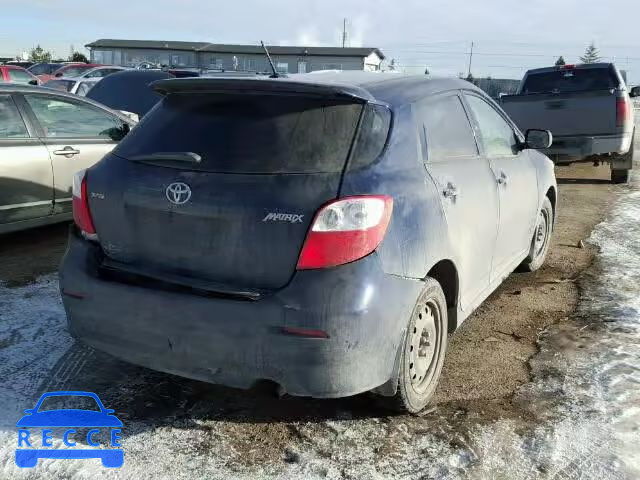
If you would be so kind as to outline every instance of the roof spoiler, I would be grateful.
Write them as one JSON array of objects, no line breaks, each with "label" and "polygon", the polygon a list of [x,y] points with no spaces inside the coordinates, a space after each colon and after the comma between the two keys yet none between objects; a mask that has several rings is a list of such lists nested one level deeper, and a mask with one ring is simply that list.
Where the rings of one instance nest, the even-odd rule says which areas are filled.
[{"label": "roof spoiler", "polygon": [[180,92],[219,93],[282,93],[311,95],[325,97],[347,97],[365,102],[376,100],[368,91],[358,86],[324,83],[314,83],[310,81],[295,81],[290,78],[214,78],[198,77],[194,78],[166,79],[156,81],[150,84],[154,90],[163,95]]}]

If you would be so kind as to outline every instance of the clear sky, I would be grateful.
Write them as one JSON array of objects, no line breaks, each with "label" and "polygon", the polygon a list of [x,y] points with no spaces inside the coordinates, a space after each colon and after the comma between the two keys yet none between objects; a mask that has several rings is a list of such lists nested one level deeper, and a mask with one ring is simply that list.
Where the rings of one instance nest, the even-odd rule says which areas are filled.
[{"label": "clear sky", "polygon": [[343,17],[348,19],[349,45],[378,47],[404,69],[423,72],[426,66],[434,74],[448,75],[466,72],[471,41],[476,43],[472,70],[474,75],[518,79],[527,68],[552,64],[562,54],[568,62],[576,62],[588,43],[595,42],[605,60],[613,60],[629,72],[632,82],[640,83],[640,3],[632,0],[483,0],[312,0],[241,0],[220,2],[196,0],[0,0],[0,56],[16,54],[39,44],[61,56],[68,57],[71,45],[82,52],[85,44],[99,38],[209,41],[215,43],[256,43],[261,40],[273,44],[340,45]]}]

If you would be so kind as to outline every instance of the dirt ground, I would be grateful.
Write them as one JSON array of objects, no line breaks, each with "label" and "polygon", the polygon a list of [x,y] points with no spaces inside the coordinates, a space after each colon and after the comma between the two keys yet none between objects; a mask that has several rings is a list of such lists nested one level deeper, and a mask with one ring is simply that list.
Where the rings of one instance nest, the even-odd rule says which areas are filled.
[{"label": "dirt ground", "polygon": [[593,167],[590,163],[556,168],[560,195],[557,221],[552,244],[545,266],[537,272],[512,274],[481,306],[452,337],[436,401],[438,405],[449,404],[475,410],[489,416],[519,414],[511,408],[511,397],[516,389],[529,380],[528,360],[536,351],[537,335],[550,325],[565,320],[576,309],[579,293],[576,279],[590,264],[596,253],[596,247],[585,243],[593,227],[605,218],[618,187],[609,184],[609,170],[607,166]]},{"label": "dirt ground", "polygon": [[[452,337],[434,407],[438,416],[463,417],[479,422],[522,416],[522,410],[512,402],[515,391],[529,380],[528,360],[536,353],[536,341],[540,332],[549,326],[567,319],[577,306],[579,292],[576,280],[594,258],[596,250],[586,242],[593,227],[606,216],[616,192],[627,187],[610,185],[608,166],[594,167],[588,164],[557,168],[560,195],[557,225],[546,265],[536,273],[515,273],[474,313]],[[243,468],[249,464],[260,465],[274,461],[297,462],[297,454],[290,450],[291,445],[314,445],[317,452],[333,456],[331,445],[324,445],[320,439],[332,433],[332,419],[378,418],[382,425],[407,424],[409,429],[420,431],[437,426],[437,420],[386,417],[384,413],[371,409],[371,397],[362,396],[341,400],[278,399],[208,385],[167,375],[129,368],[118,362],[96,357],[93,365],[100,365],[100,384],[105,385],[110,377],[125,376],[135,388],[127,389],[127,401],[113,405],[121,417],[138,418],[156,426],[181,418],[190,420],[199,417],[216,423],[198,429],[226,442],[237,455],[231,462]],[[67,225],[58,225],[0,237],[0,282],[11,287],[29,284],[40,275],[56,271],[66,245]],[[393,446],[393,432],[379,442],[374,450],[382,456]]]},{"label": "dirt ground", "polygon": [[[495,403],[502,406],[518,386],[528,380],[527,359],[535,353],[538,332],[570,315],[577,305],[578,291],[575,280],[590,263],[595,253],[594,247],[579,242],[586,241],[592,228],[605,217],[616,190],[609,182],[608,166],[594,167],[588,164],[556,168],[559,186],[559,211],[551,249],[545,266],[538,272],[513,274],[463,325],[451,338],[444,370],[436,400],[436,404],[457,403],[485,405]],[[66,246],[68,225],[63,224],[16,233],[0,237],[0,280],[8,286],[18,286],[32,282],[40,275],[56,271]]]}]

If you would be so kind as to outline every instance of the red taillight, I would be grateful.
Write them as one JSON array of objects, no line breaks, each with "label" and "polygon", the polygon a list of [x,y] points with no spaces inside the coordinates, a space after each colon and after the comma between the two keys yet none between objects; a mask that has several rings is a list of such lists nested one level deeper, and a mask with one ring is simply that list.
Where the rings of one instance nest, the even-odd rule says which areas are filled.
[{"label": "red taillight", "polygon": [[626,98],[618,98],[616,103],[617,107],[617,127],[624,127],[626,123],[631,120],[631,106],[629,102],[628,102]]},{"label": "red taillight", "polygon": [[72,192],[73,198],[72,202],[74,222],[81,231],[86,236],[90,238],[95,238],[96,232],[92,221],[88,203],[87,180],[86,170],[81,170],[74,175]]},{"label": "red taillight", "polygon": [[309,338],[324,339],[330,338],[325,331],[316,329],[310,329],[290,327],[283,327],[282,330],[283,333],[289,335]]},{"label": "red taillight", "polygon": [[573,64],[565,64],[567,65],[562,65],[560,68],[564,70],[570,70],[575,69],[575,65]]},{"label": "red taillight", "polygon": [[362,258],[374,251],[383,239],[390,220],[393,207],[393,200],[390,196],[373,195],[371,196],[355,196],[333,201],[323,207],[317,212],[302,249],[297,266],[297,270],[326,268],[345,264]]}]

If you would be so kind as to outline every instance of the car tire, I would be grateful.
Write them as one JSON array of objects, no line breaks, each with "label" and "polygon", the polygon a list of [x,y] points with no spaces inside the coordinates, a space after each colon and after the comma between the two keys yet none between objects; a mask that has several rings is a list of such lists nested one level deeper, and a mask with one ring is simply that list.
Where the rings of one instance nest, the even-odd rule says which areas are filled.
[{"label": "car tire", "polygon": [[552,204],[548,197],[545,197],[541,208],[538,214],[530,247],[529,254],[520,266],[520,270],[531,272],[538,270],[544,263],[550,246],[554,220],[554,214]]},{"label": "car tire", "polygon": [[424,288],[414,307],[403,342],[400,362],[396,396],[384,398],[386,406],[402,413],[409,413],[415,415],[424,414],[425,410],[433,396],[442,370],[448,341],[448,327],[447,306],[444,293],[439,283],[434,279],[427,277]]},{"label": "car tire", "polygon": [[616,184],[625,184],[629,182],[630,176],[630,169],[611,169],[611,183]]},{"label": "car tire", "polygon": [[[630,176],[630,169],[615,169],[611,168],[611,183],[616,184],[624,184],[629,182]],[[632,165],[634,155],[635,133],[632,136],[631,145],[629,151],[625,154],[621,156],[625,161],[628,165]]]}]

